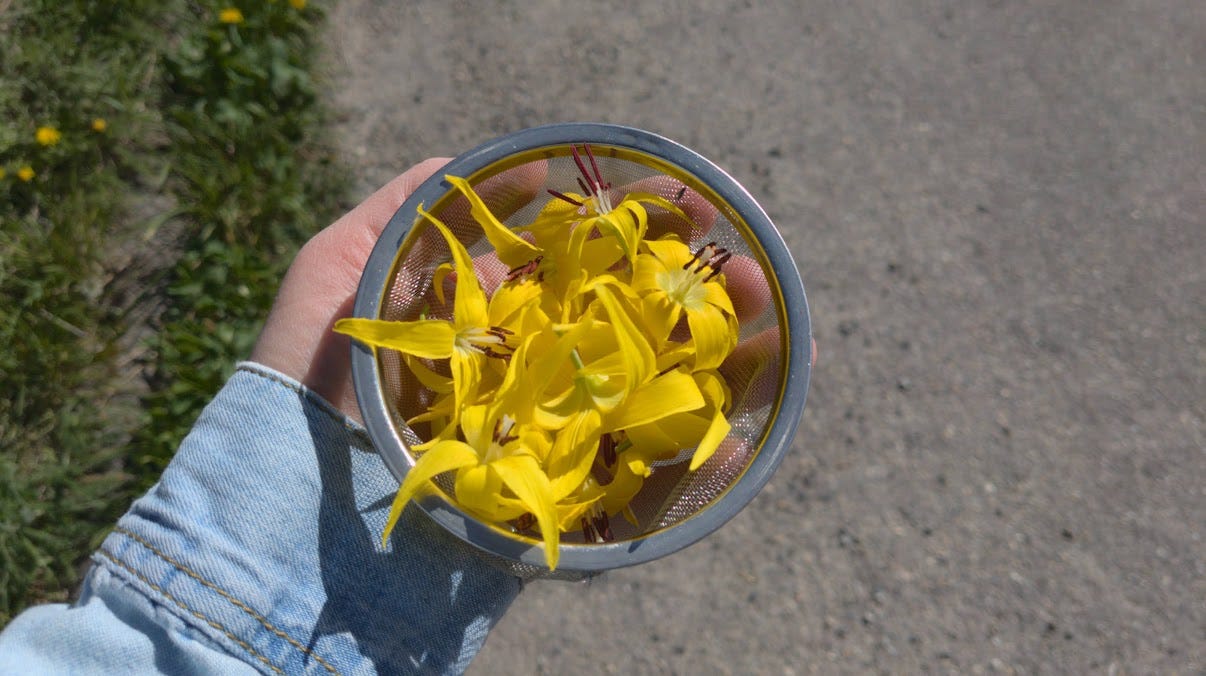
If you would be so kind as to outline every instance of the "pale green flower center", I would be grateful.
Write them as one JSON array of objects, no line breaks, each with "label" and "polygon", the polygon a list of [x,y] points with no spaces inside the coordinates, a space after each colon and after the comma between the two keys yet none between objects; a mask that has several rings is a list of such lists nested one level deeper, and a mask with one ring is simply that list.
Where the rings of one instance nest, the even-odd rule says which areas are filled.
[{"label": "pale green flower center", "polygon": [[498,327],[466,327],[457,332],[454,344],[455,348],[465,353],[475,350],[482,352],[488,356],[503,357],[508,356],[510,347],[507,343],[507,331]]},{"label": "pale green flower center", "polygon": [[667,295],[674,302],[689,310],[698,310],[704,305],[706,297],[706,291],[704,287],[704,276],[693,270],[675,269],[658,271],[656,280],[658,285]]}]

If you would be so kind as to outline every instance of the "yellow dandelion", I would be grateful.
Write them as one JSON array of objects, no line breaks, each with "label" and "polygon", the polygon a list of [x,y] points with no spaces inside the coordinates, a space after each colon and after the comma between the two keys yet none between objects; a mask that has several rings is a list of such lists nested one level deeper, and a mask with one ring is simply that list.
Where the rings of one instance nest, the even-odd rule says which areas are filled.
[{"label": "yellow dandelion", "polygon": [[61,133],[55,127],[49,126],[41,126],[36,130],[35,137],[39,144],[45,146],[52,146],[58,143],[61,138]]},{"label": "yellow dandelion", "polygon": [[238,8],[229,7],[222,9],[219,13],[218,18],[221,23],[228,24],[241,24],[244,20],[244,16]]},{"label": "yellow dandelion", "polygon": [[100,133],[106,131],[107,127],[107,122],[105,119],[97,117],[92,120],[91,124],[91,128],[96,132]]},{"label": "yellow dandelion", "polygon": [[17,170],[17,176],[22,182],[27,182],[33,179],[36,175],[36,173],[31,166],[26,165]]},{"label": "yellow dandelion", "polygon": [[297,10],[303,10],[307,4],[307,0],[289,0],[290,5]]}]

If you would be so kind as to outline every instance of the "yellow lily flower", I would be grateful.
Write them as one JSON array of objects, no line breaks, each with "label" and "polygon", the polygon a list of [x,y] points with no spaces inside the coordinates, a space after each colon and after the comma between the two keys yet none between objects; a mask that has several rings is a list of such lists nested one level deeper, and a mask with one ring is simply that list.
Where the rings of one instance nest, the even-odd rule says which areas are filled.
[{"label": "yellow lily flower", "polygon": [[[494,248],[499,260],[511,269],[506,281],[513,282],[534,279],[551,287],[554,292],[546,299],[554,303],[545,309],[546,313],[566,320],[567,312],[562,310],[561,303],[574,295],[583,278],[589,278],[605,270],[623,255],[623,251],[612,238],[587,239],[592,230],[579,223],[574,211],[557,200],[550,201],[533,222],[519,231],[510,229],[499,220],[465,180],[454,176],[445,176],[446,180],[469,201],[471,213]],[[530,242],[520,234],[524,231],[531,232],[534,242]]]},{"label": "yellow lily flower", "polygon": [[455,493],[457,502],[463,509],[488,521],[505,521],[529,512],[535,516],[544,542],[546,562],[551,570],[555,570],[559,556],[560,529],[552,486],[530,445],[533,435],[518,429],[514,421],[503,415],[498,406],[474,405],[461,412],[461,427],[466,440],[444,439],[424,451],[404,479],[393,502],[383,535],[383,546],[395,526],[406,504],[437,475],[456,470]]},{"label": "yellow lily flower", "polygon": [[448,359],[452,375],[454,415],[474,400],[478,393],[487,357],[509,357],[511,332],[507,329],[489,324],[490,306],[474,272],[472,261],[466,249],[443,223],[419,207],[419,214],[429,220],[439,231],[448,243],[458,275],[455,290],[453,320],[425,319],[401,322],[362,318],[344,318],[335,323],[334,330],[377,348],[389,348],[414,357],[433,359]]},{"label": "yellow lily flower", "polygon": [[[631,262],[636,258],[639,244],[645,235],[648,223],[648,214],[643,203],[655,205],[687,221],[688,219],[678,206],[659,196],[643,192],[626,192],[623,200],[613,207],[612,202],[612,186],[610,182],[605,182],[589,145],[584,143],[581,154],[576,146],[571,146],[572,155],[581,175],[577,180],[584,194],[570,193],[565,194],[549,189],[550,194],[562,201],[578,207],[578,214],[587,217],[579,226],[590,229],[595,228],[602,234],[614,236],[622,245],[624,254]],[[593,211],[594,217],[588,216]]]},{"label": "yellow lily flower", "polygon": [[[729,391],[722,378],[714,371],[698,371],[688,376],[682,373],[683,377],[691,379],[696,389],[706,403],[694,408],[681,407],[659,418],[625,421],[623,429],[634,447],[641,449],[644,457],[659,460],[673,458],[683,449],[695,447],[689,467],[692,471],[696,469],[712,455],[732,428],[724,414],[730,402]],[[651,400],[661,397],[666,398],[670,397],[659,392],[650,395]],[[686,386],[678,385],[679,392],[686,390]]]},{"label": "yellow lily flower", "polygon": [[675,239],[654,240],[643,243],[647,253],[640,254],[635,262],[631,286],[642,298],[643,314],[657,344],[662,347],[685,312],[694,348],[694,366],[696,371],[717,368],[736,346],[738,335],[736,314],[725,288],[720,270],[730,254],[711,243],[692,254],[685,244]]}]

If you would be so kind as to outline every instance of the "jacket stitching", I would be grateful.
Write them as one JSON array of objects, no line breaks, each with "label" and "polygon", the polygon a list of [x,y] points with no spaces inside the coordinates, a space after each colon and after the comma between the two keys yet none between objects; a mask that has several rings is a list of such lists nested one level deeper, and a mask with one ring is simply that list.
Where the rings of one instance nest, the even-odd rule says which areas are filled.
[{"label": "jacket stitching", "polygon": [[331,664],[311,649],[303,645],[284,631],[276,627],[265,617],[256,611],[247,604],[198,574],[185,565],[178,562],[164,553],[140,536],[123,527],[114,527],[115,532],[125,535],[150,551],[158,557],[216,593],[238,608],[252,617],[272,633],[296,648],[305,655],[312,657],[330,673],[337,674],[338,672]]},{"label": "jacket stitching", "polygon": [[220,623],[207,617],[202,613],[189,607],[187,604],[175,597],[164,589],[102,547],[97,552],[150,587],[158,593],[170,600],[183,610],[215,629],[219,631],[273,671],[280,674],[285,673],[280,668],[273,664],[264,656],[247,643],[237,637],[228,629]]}]

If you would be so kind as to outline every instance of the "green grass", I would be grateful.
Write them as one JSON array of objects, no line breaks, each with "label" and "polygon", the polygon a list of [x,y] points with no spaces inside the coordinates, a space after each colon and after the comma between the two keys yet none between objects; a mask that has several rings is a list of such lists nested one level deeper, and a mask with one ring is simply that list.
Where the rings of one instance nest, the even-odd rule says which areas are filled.
[{"label": "green grass", "polygon": [[[0,432],[0,624],[32,602],[65,599],[86,557],[133,498],[153,482],[198,414],[239,359],[246,356],[289,259],[300,244],[339,212],[345,187],[323,139],[324,120],[312,74],[321,9],[282,1],[245,2],[237,26],[218,22],[223,3],[172,0],[78,1],[13,2],[0,18],[0,217]],[[156,263],[151,275],[120,268],[131,260]],[[58,130],[58,141],[47,146],[37,139],[40,126]],[[150,342],[132,340],[150,316]]]}]

